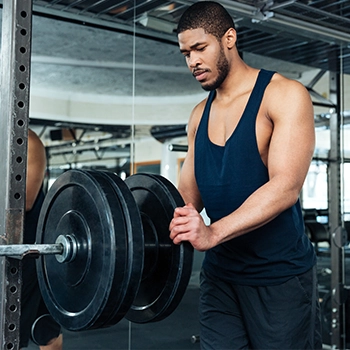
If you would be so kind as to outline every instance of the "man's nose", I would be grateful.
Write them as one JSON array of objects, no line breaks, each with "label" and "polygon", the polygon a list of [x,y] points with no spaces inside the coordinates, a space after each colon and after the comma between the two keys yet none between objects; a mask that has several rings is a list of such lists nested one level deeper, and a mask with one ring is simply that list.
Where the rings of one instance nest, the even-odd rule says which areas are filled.
[{"label": "man's nose", "polygon": [[200,66],[201,61],[199,55],[198,55],[194,53],[192,55],[192,52],[188,61],[188,64],[190,68],[194,68],[198,66],[199,64]]}]

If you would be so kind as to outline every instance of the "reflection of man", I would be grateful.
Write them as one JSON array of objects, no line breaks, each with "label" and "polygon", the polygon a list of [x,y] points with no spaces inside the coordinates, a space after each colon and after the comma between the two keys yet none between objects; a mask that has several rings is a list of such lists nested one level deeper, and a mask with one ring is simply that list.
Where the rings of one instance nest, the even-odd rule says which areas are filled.
[{"label": "reflection of man", "polygon": [[[200,298],[201,345],[203,349],[321,349],[319,306],[317,295],[316,258],[313,247],[304,231],[304,224],[298,197],[312,158],[315,142],[313,107],[308,91],[298,82],[288,79],[277,73],[250,67],[241,59],[237,49],[237,35],[231,16],[220,4],[210,1],[195,2],[186,10],[180,20],[177,29],[180,49],[192,74],[205,90],[210,91],[208,97],[194,108],[188,124],[188,152],[183,165],[178,188],[187,205],[176,209],[170,228],[173,242],[189,241],[197,250],[206,251],[201,273]],[[207,226],[199,214],[204,206],[212,224]]]},{"label": "reflection of man", "polygon": [[[46,158],[45,149],[39,137],[30,129],[28,135],[27,181],[26,186],[26,213],[24,225],[24,232],[23,243],[28,244],[34,244],[36,237],[36,229],[39,215],[44,196],[42,187],[46,168]],[[24,348],[28,346],[32,326],[36,318],[42,314],[48,312],[43,304],[37,279],[35,259],[27,258],[23,260],[22,277],[23,281],[21,301],[20,340],[20,348]],[[44,346],[39,347],[43,350],[62,350],[62,335],[53,331],[54,337]],[[43,327],[41,323],[42,332],[50,335],[52,331],[48,325]],[[55,328],[57,331],[57,324]]]}]

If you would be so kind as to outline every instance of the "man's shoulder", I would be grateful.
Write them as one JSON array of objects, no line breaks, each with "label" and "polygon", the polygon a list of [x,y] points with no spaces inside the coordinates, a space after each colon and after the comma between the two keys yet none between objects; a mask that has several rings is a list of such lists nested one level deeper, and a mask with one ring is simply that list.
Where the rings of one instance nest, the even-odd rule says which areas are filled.
[{"label": "man's shoulder", "polygon": [[305,86],[300,82],[296,80],[288,78],[279,73],[275,73],[266,89],[266,97],[275,99],[273,100],[279,99],[285,101],[286,99],[290,99],[294,96],[300,98],[308,96],[308,92]]},{"label": "man's shoulder", "polygon": [[197,129],[200,121],[203,114],[207,99],[208,98],[205,98],[196,105],[192,110],[192,112],[189,119],[188,126],[188,135],[195,135]]},{"label": "man's shoulder", "polygon": [[310,95],[305,86],[300,82],[296,80],[290,79],[280,74],[276,73],[272,78],[270,83],[267,87],[264,96],[264,106],[265,106],[267,115],[274,121],[277,119],[290,120],[294,119],[301,115],[305,117],[305,113],[309,114],[310,110],[312,113],[312,103]]},{"label": "man's shoulder", "polygon": [[291,79],[277,72],[272,76],[269,86],[278,89],[284,88],[289,89],[300,89],[305,90],[305,88],[303,84],[298,81],[294,79]]},{"label": "man's shoulder", "polygon": [[194,119],[200,119],[204,111],[208,98],[209,97],[206,97],[198,103],[195,106],[192,111],[192,115],[191,118]]}]

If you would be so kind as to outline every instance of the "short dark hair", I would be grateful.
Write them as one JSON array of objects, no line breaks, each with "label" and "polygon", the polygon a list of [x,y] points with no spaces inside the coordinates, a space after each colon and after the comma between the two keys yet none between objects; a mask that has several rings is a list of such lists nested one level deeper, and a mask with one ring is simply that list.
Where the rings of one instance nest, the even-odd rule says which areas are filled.
[{"label": "short dark hair", "polygon": [[177,34],[192,29],[203,28],[206,33],[213,35],[220,41],[229,28],[235,28],[234,23],[232,18],[224,7],[220,4],[216,2],[212,1],[203,1],[195,3],[185,10],[179,21],[177,29]]}]

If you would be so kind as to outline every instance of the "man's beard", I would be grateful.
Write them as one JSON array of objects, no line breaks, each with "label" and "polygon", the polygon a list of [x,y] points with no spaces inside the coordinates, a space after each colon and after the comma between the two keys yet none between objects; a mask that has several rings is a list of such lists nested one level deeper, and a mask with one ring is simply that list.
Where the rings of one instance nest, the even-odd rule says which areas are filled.
[{"label": "man's beard", "polygon": [[228,62],[225,56],[222,46],[221,47],[219,59],[216,66],[218,73],[218,75],[216,79],[213,83],[204,85],[204,84],[201,85],[204,90],[207,91],[211,91],[217,89],[223,82],[226,78],[228,74],[229,70],[229,67]]}]

